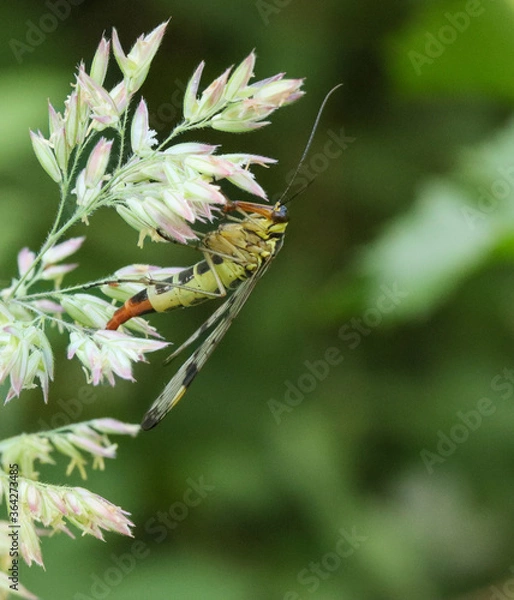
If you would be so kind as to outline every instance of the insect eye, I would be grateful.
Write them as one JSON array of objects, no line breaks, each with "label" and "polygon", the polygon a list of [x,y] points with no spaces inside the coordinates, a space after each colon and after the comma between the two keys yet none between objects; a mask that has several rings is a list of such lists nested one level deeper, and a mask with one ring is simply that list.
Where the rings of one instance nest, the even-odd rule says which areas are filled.
[{"label": "insect eye", "polygon": [[280,205],[272,211],[272,220],[276,223],[283,223],[288,221],[289,220],[287,208],[285,205]]}]

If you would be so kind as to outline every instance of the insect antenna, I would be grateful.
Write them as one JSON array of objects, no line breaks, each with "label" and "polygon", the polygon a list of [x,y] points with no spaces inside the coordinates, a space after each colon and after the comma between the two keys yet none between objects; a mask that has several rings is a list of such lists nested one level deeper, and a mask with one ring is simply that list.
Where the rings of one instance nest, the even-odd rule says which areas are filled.
[{"label": "insect antenna", "polygon": [[312,178],[289,198],[283,202],[280,203],[283,204],[287,204],[291,202],[295,198],[303,193],[315,180],[317,176],[318,175],[314,175]]},{"label": "insect antenna", "polygon": [[285,197],[291,188],[306,159],[311,146],[321,118],[322,114],[331,95],[344,84],[340,83],[333,87],[325,96],[319,109],[308,139],[300,160],[286,188],[280,197],[279,202],[281,204],[286,204],[290,202],[307,188],[315,179],[311,180],[290,198],[283,202],[282,201]]}]

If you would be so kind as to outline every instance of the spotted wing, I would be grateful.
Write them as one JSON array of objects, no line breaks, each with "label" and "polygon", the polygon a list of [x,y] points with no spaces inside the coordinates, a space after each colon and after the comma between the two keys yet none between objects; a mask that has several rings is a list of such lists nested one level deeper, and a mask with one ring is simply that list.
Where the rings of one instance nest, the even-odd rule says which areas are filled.
[{"label": "spotted wing", "polygon": [[264,274],[272,260],[277,255],[277,250],[248,280],[244,281],[213,315],[183,344],[179,350],[198,338],[203,333],[217,323],[213,330],[194,352],[179,369],[144,416],[141,426],[143,430],[148,430],[156,426],[179,401],[183,396],[194,379],[211,355],[244,305],[258,281]]}]

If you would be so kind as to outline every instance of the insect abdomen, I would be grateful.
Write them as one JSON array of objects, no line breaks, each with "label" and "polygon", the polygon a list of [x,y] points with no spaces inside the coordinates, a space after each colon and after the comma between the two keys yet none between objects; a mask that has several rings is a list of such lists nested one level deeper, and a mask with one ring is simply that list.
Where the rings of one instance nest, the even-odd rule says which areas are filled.
[{"label": "insect abdomen", "polygon": [[[148,291],[148,297],[153,307],[156,312],[168,312],[178,307],[189,307],[213,298],[215,294],[220,293],[215,275],[205,260],[197,263],[193,266],[180,272],[170,279],[168,284],[153,286]],[[238,264],[225,260],[213,260],[215,270],[219,279],[225,288],[231,288],[235,282],[245,277],[245,269]]]},{"label": "insect abdomen", "polygon": [[112,317],[106,325],[106,329],[111,330],[116,330],[121,325],[132,318],[138,316],[154,311],[154,310],[148,298],[147,289],[144,289],[139,292],[126,301],[123,306],[116,310]]},{"label": "insect abdomen", "polygon": [[[107,324],[106,329],[114,330],[124,323],[132,318],[152,312],[168,312],[178,308],[189,307],[211,299],[220,293],[216,278],[207,261],[203,260],[190,267],[183,270],[160,283],[152,286],[139,292],[125,302],[123,306],[118,309]],[[226,289],[231,289],[240,281],[248,276],[247,271],[239,264],[213,256],[213,262],[218,278]]]}]

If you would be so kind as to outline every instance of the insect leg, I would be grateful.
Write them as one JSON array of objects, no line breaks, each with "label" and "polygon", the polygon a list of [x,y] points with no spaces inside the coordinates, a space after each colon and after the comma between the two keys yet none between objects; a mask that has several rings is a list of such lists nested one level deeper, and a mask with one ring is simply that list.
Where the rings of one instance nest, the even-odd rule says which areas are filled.
[{"label": "insect leg", "polygon": [[229,309],[228,301],[222,304],[197,330],[170,355],[163,361],[164,366],[170,364],[182,351],[193,343],[217,322],[225,313]]},{"label": "insect leg", "polygon": [[[228,307],[225,302],[184,342],[169,356],[163,361],[163,365],[169,364],[185,349],[193,343],[219,319],[226,311]],[[205,259],[213,273],[218,289],[218,297],[226,296],[227,291],[220,278],[211,257],[206,252]]]},{"label": "insect leg", "polygon": [[202,343],[180,368],[144,416],[141,426],[143,430],[148,430],[156,426],[164,417],[181,399],[196,376],[213,352],[248,298],[262,272],[260,272],[242,284],[210,318],[190,337],[196,339],[217,321],[219,321],[216,326]]}]

